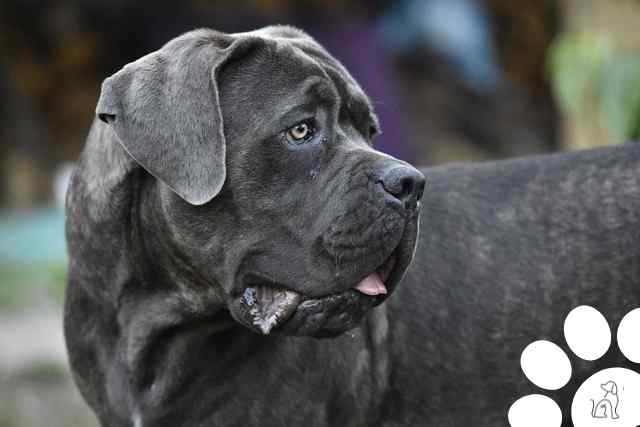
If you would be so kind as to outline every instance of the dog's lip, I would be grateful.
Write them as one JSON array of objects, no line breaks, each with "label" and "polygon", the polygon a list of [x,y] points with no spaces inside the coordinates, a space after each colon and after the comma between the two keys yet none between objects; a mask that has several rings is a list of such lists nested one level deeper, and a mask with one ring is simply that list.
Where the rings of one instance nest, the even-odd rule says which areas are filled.
[{"label": "dog's lip", "polygon": [[[417,219],[409,223],[387,258],[373,271],[385,276],[386,294],[366,295],[353,288],[360,282],[353,283],[351,287],[337,292],[317,296],[302,293],[287,286],[257,274],[246,274],[240,282],[244,285],[231,291],[228,303],[230,313],[238,322],[259,333],[268,334],[272,330],[281,331],[292,335],[335,336],[356,325],[368,310],[383,303],[391,295],[406,273],[416,248],[416,242],[419,225],[417,213],[413,217]],[[256,321],[255,313],[243,298],[243,293],[250,287],[260,287],[268,292],[287,292],[288,298],[270,298],[277,306],[277,301],[285,301],[288,306],[275,310],[260,310],[257,314],[267,314]],[[270,314],[275,314],[274,321],[263,322]],[[262,329],[258,323],[269,326]]]},{"label": "dog's lip", "polygon": [[363,276],[350,287],[340,291],[317,295],[308,295],[282,283],[269,279],[264,278],[258,274],[249,273],[244,281],[245,286],[234,292],[236,297],[242,296],[248,289],[267,288],[276,290],[292,292],[298,294],[302,298],[301,302],[311,300],[319,300],[355,291],[364,297],[376,298],[376,295],[369,295],[356,291],[356,286],[367,277],[373,274],[377,274],[385,285],[386,289],[385,294],[390,292],[389,288],[393,288],[394,284],[388,280],[393,278],[398,262],[399,253],[401,242],[393,250],[387,258],[376,268]]},{"label": "dog's lip", "polygon": [[[311,334],[318,337],[332,337],[349,329],[355,327],[368,310],[381,304],[390,296],[403,275],[403,263],[401,259],[403,254],[404,238],[397,245],[386,259],[374,270],[365,277],[375,274],[385,283],[386,292],[373,295],[368,295],[356,289],[357,285],[362,279],[350,288],[339,292],[302,300],[296,309],[287,321],[280,324],[279,328],[292,335],[307,335]],[[329,309],[328,313],[324,317],[324,321],[316,319],[323,317],[318,311],[318,307],[324,307],[328,305]],[[336,313],[335,309],[347,311]]]},{"label": "dog's lip", "polygon": [[301,295],[297,292],[286,289],[263,286],[246,287],[241,298],[243,304],[248,310],[251,317],[251,324],[261,332],[266,335],[276,326],[288,320],[296,310],[302,299]]},{"label": "dog's lip", "polygon": [[392,253],[378,268],[361,279],[354,288],[362,294],[372,296],[388,294],[386,283],[395,264],[397,258],[395,254],[395,248]]},{"label": "dog's lip", "polygon": [[[371,307],[383,302],[387,296],[387,289],[376,294],[367,294],[356,289],[357,284],[347,289],[318,296],[309,296],[284,285],[270,280],[264,280],[260,275],[252,274],[247,276],[246,284],[240,291],[235,293],[233,297],[247,314],[244,323],[250,322],[249,326],[265,335],[287,323],[302,306],[306,308],[332,300],[344,300],[368,302]],[[389,278],[393,276],[394,270],[398,264],[398,245],[380,266],[367,276],[375,274],[388,285],[396,285],[388,282]]]}]

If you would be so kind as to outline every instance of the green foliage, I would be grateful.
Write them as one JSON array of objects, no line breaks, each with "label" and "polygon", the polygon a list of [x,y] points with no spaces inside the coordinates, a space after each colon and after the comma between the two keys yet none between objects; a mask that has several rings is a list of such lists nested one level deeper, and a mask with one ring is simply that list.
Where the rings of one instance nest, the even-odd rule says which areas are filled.
[{"label": "green foliage", "polygon": [[613,56],[604,69],[604,76],[601,80],[600,89],[600,110],[602,114],[603,124],[617,140],[623,140],[629,138],[637,138],[640,122],[640,54],[634,55],[624,54]]},{"label": "green foliage", "polygon": [[557,39],[551,49],[549,59],[552,86],[561,107],[570,113],[579,113],[588,101],[593,82],[600,80],[603,66],[612,53],[608,43],[601,39],[594,39],[584,36],[580,37],[574,36],[567,36]]},{"label": "green foliage", "polygon": [[597,113],[601,124],[615,140],[622,141],[639,137],[640,125],[640,51],[622,51],[614,49],[606,39],[587,35],[566,35],[558,38],[550,50],[549,59],[549,69],[553,91],[560,106],[567,114],[578,114],[587,109],[594,109]]}]

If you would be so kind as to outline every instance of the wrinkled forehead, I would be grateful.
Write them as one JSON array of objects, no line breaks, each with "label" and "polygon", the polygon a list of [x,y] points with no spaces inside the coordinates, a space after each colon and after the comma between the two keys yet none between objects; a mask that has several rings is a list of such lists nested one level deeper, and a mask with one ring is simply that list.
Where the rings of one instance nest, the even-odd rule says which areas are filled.
[{"label": "wrinkled forehead", "polygon": [[317,43],[307,35],[301,32],[294,34],[276,34],[257,31],[237,36],[258,36],[265,41],[257,46],[255,52],[244,61],[232,64],[223,71],[223,93],[233,94],[233,101],[236,106],[250,102],[253,110],[260,114],[272,116],[301,104],[321,104],[328,107],[341,117],[346,117],[356,122],[368,124],[378,130],[378,122],[368,98],[346,69]]},{"label": "wrinkled forehead", "polygon": [[304,43],[300,43],[299,49],[312,60],[316,61],[326,74],[332,83],[338,93],[341,100],[340,114],[347,116],[358,121],[370,122],[377,132],[379,124],[373,108],[369,99],[361,88],[345,68],[323,48],[310,38],[311,42],[307,45]]}]

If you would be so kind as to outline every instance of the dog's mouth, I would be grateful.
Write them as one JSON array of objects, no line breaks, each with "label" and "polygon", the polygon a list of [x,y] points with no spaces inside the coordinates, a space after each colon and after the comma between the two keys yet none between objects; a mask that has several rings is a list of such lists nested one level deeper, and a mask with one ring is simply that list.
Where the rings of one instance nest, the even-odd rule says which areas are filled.
[{"label": "dog's mouth", "polygon": [[[237,321],[257,332],[265,335],[277,331],[292,335],[335,336],[356,326],[368,310],[384,301],[393,290],[402,277],[410,261],[413,251],[414,242],[401,242],[380,266],[364,276],[350,288],[340,292],[311,297],[279,284],[248,284],[239,295],[233,298],[230,304],[231,313]],[[407,252],[407,243],[411,248]]]}]

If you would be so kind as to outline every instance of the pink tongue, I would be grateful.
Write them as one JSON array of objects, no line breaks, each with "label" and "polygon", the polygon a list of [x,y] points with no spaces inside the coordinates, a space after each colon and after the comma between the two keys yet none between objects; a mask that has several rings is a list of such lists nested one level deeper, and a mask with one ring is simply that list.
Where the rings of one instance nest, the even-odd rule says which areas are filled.
[{"label": "pink tongue", "polygon": [[364,294],[368,295],[372,295],[386,294],[387,290],[379,275],[376,273],[371,273],[360,282],[358,284],[355,289]]}]

